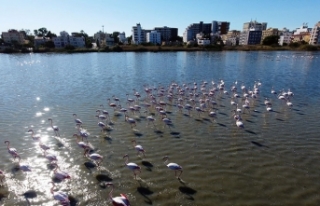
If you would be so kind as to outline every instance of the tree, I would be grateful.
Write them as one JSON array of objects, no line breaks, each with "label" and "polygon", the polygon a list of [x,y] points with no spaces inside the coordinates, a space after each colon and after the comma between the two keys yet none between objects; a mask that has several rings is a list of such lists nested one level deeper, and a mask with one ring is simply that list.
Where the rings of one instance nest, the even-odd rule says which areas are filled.
[{"label": "tree", "polygon": [[57,37],[58,36],[50,31],[48,31],[46,35],[45,36],[45,37],[49,37],[51,40],[53,37]]},{"label": "tree", "polygon": [[273,35],[265,37],[262,43],[264,45],[278,45],[279,36],[277,35]]},{"label": "tree", "polygon": [[47,35],[48,31],[46,28],[42,27],[42,28],[37,29],[39,30],[34,30],[34,32],[35,36],[44,37]]},{"label": "tree", "polygon": [[114,43],[119,43],[119,39],[118,36],[120,32],[114,31],[112,35],[114,39]]},{"label": "tree", "polygon": [[131,44],[132,39],[132,35],[128,37],[127,36],[127,40],[128,44]]}]

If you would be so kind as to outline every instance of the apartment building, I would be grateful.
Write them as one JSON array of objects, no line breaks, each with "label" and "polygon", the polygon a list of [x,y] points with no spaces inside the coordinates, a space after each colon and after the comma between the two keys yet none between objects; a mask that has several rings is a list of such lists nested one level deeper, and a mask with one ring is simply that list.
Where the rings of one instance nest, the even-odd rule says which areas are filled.
[{"label": "apartment building", "polygon": [[261,42],[260,43],[262,44],[264,39],[269,36],[279,35],[279,30],[276,28],[269,28],[265,30],[262,30]]},{"label": "apartment building", "polygon": [[283,30],[279,30],[279,34],[280,36],[278,42],[279,45],[283,46],[285,44],[290,44],[292,40],[293,32],[292,32],[285,28],[281,29]]},{"label": "apartment building", "polygon": [[113,46],[114,44],[114,39],[112,35],[112,34],[107,33],[100,31],[96,33],[95,33],[93,37],[93,38],[95,42],[96,43],[101,47],[109,46]]},{"label": "apartment building", "polygon": [[267,29],[267,23],[265,22],[260,23],[256,21],[252,21],[252,20],[249,22],[247,22],[243,24],[243,31],[248,31],[253,28],[257,31],[262,31]]},{"label": "apartment building", "polygon": [[172,28],[166,26],[162,27],[156,27],[153,29],[161,34],[161,40],[164,41],[172,41],[172,40],[177,38],[178,36],[178,28]]},{"label": "apartment building", "polygon": [[52,39],[53,43],[54,41],[55,48],[63,48],[68,45],[74,46],[74,47],[78,48],[85,47],[85,39],[82,35],[82,37],[70,36],[67,31],[62,31],[61,33],[60,31],[60,36],[54,37]]},{"label": "apartment building", "polygon": [[19,44],[25,44],[25,34],[24,32],[20,32],[16,30],[12,29],[7,32],[2,32],[2,38],[5,43],[11,43],[15,41],[16,42]]},{"label": "apartment building", "polygon": [[247,31],[245,31],[241,32],[239,40],[239,45],[253,45],[260,44],[261,40],[262,32],[261,30],[257,30],[253,27]]},{"label": "apartment building", "polygon": [[146,31],[142,29],[141,25],[140,24],[139,22],[138,24],[135,25],[137,26],[133,26],[132,29],[132,44],[140,44],[146,42]]},{"label": "apartment building", "polygon": [[310,39],[309,44],[314,45],[320,45],[320,20],[312,29],[310,33]]},{"label": "apartment building", "polygon": [[161,44],[161,33],[157,31],[153,30],[155,31],[151,31],[146,34],[146,42],[154,44]]}]

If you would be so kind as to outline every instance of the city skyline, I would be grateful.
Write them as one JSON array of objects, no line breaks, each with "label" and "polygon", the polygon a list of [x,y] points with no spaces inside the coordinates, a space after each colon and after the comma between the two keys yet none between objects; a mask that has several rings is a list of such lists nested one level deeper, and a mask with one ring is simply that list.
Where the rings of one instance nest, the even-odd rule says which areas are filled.
[{"label": "city skyline", "polygon": [[143,29],[151,29],[165,26],[178,28],[178,35],[182,36],[184,31],[190,24],[199,22],[210,23],[215,20],[218,21],[226,21],[230,22],[230,30],[242,30],[243,23],[253,20],[260,22],[267,22],[268,27],[281,29],[285,27],[291,30],[298,28],[304,23],[308,23],[308,27],[313,27],[320,19],[316,14],[318,8],[310,4],[306,4],[302,7],[300,2],[287,0],[277,1],[265,1],[267,0],[240,2],[235,0],[222,1],[206,0],[200,2],[186,1],[173,1],[163,0],[160,2],[151,2],[140,0],[132,1],[96,0],[92,2],[71,0],[67,1],[56,1],[47,5],[43,3],[40,5],[38,0],[22,1],[24,0],[19,0],[12,2],[2,2],[2,11],[0,15],[1,20],[0,29],[1,32],[11,29],[29,29],[32,34],[35,29],[43,27],[58,35],[61,31],[76,32],[83,30],[90,36],[101,30],[110,33],[116,31],[125,32],[126,36],[130,36],[132,27],[140,23]]}]

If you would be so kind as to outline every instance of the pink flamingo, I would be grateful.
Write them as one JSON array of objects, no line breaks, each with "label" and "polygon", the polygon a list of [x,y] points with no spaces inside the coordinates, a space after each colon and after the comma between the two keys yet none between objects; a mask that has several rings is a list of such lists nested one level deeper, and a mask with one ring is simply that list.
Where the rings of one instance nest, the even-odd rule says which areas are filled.
[{"label": "pink flamingo", "polygon": [[[176,163],[169,163],[167,166],[168,168],[175,171],[175,175],[180,181],[180,177],[183,171],[182,167]],[[163,157],[163,160],[165,160],[164,164],[165,163],[168,161],[169,157],[167,156]],[[180,171],[180,173],[178,177],[177,176],[177,172]]]},{"label": "pink flamingo", "polygon": [[100,167],[100,164],[103,160],[103,156],[99,155],[101,154],[96,153],[88,154],[89,153],[89,149],[86,149],[85,152],[85,156],[86,156],[93,160],[94,162],[95,160],[95,162],[98,167]]},{"label": "pink flamingo", "polygon": [[134,174],[134,178],[136,179],[136,171],[139,171],[139,175],[141,172],[141,167],[139,166],[135,163],[128,163],[129,156],[127,155],[129,154],[126,154],[122,157],[125,158],[126,158],[125,165],[126,165],[128,169],[132,170]]},{"label": "pink flamingo", "polygon": [[84,157],[86,152],[85,151],[87,149],[89,149],[89,147],[87,143],[83,142],[83,138],[82,136],[82,141],[78,140],[80,139],[80,136],[77,134],[72,135],[76,137],[77,137],[77,143],[80,148],[84,149],[84,155]]},{"label": "pink flamingo", "polygon": [[[60,180],[71,179],[71,177],[67,172],[63,171],[61,171],[60,168],[57,163],[53,164],[55,165],[54,174],[54,178],[56,178]],[[56,171],[59,169],[60,171]]]},{"label": "pink flamingo", "polygon": [[10,141],[6,141],[3,143],[7,144],[8,153],[14,158],[14,160],[17,158],[19,158],[19,162],[21,158],[18,153],[16,149],[14,148],[10,148]]},{"label": "pink flamingo", "polygon": [[76,114],[73,114],[75,123],[77,124],[81,124],[80,125],[83,123],[79,118],[78,119]]},{"label": "pink flamingo", "polygon": [[69,201],[68,196],[65,192],[59,191],[54,192],[54,188],[55,186],[54,182],[50,182],[52,183],[51,194],[52,194],[54,199],[59,201],[61,203],[59,204],[66,205],[70,205],[70,199]]},{"label": "pink flamingo", "polygon": [[59,130],[58,126],[53,125],[53,120],[50,118],[47,120],[51,122],[51,126],[54,131],[56,136],[60,136],[59,131]]},{"label": "pink flamingo", "polygon": [[130,203],[126,195],[124,194],[119,194],[121,195],[117,197],[113,197],[112,194],[114,189],[114,185],[111,183],[107,183],[106,186],[112,186],[112,188],[109,194],[109,196],[112,202],[113,206],[130,206]]},{"label": "pink flamingo", "polygon": [[41,138],[40,134],[36,134],[35,136],[33,129],[29,129],[28,132],[31,132],[31,137],[34,139],[32,140],[39,141]]},{"label": "pink flamingo", "polygon": [[145,152],[146,152],[141,145],[136,145],[136,140],[132,140],[133,143],[136,150],[137,150],[138,154],[141,153],[142,153],[145,158]]}]

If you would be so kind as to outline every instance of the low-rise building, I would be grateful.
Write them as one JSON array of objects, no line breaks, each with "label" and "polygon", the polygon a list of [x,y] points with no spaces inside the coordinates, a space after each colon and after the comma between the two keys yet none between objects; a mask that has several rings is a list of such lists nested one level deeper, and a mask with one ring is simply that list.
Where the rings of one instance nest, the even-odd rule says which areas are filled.
[{"label": "low-rise building", "polygon": [[283,29],[279,31],[279,35],[280,35],[279,37],[278,44],[282,46],[285,44],[287,44],[287,45],[291,43],[292,41],[293,32],[292,32],[285,28],[283,28]]},{"label": "low-rise building", "polygon": [[261,43],[262,44],[264,39],[269,36],[278,36],[279,34],[279,30],[276,28],[269,28],[265,30],[262,30]]},{"label": "low-rise building", "polygon": [[119,33],[118,37],[119,41],[120,42],[124,44],[128,44],[127,38],[126,37],[125,32],[121,32],[123,33]]},{"label": "low-rise building", "polygon": [[47,42],[51,40],[50,39],[49,37],[40,37],[36,36],[34,39],[34,47],[37,48],[43,45]]},{"label": "low-rise building", "polygon": [[60,36],[54,37],[52,39],[53,43],[54,41],[55,48],[63,48],[68,45],[75,46],[73,47],[80,48],[85,47],[85,38],[83,36],[81,37],[70,36],[66,31],[62,31],[61,33],[60,31]]},{"label": "low-rise building", "polygon": [[112,35],[112,34],[105,33],[101,31],[100,31],[96,33],[95,33],[93,37],[93,38],[95,42],[100,47],[110,46],[114,46],[114,39]]},{"label": "low-rise building", "polygon": [[197,40],[197,44],[202,46],[209,45],[210,45],[211,42],[210,39],[200,38],[198,39]]},{"label": "low-rise building", "polygon": [[25,41],[25,34],[24,32],[20,32],[16,30],[12,29],[7,32],[2,32],[2,38],[5,43],[12,43],[17,42],[19,44],[23,44],[27,43]]}]

